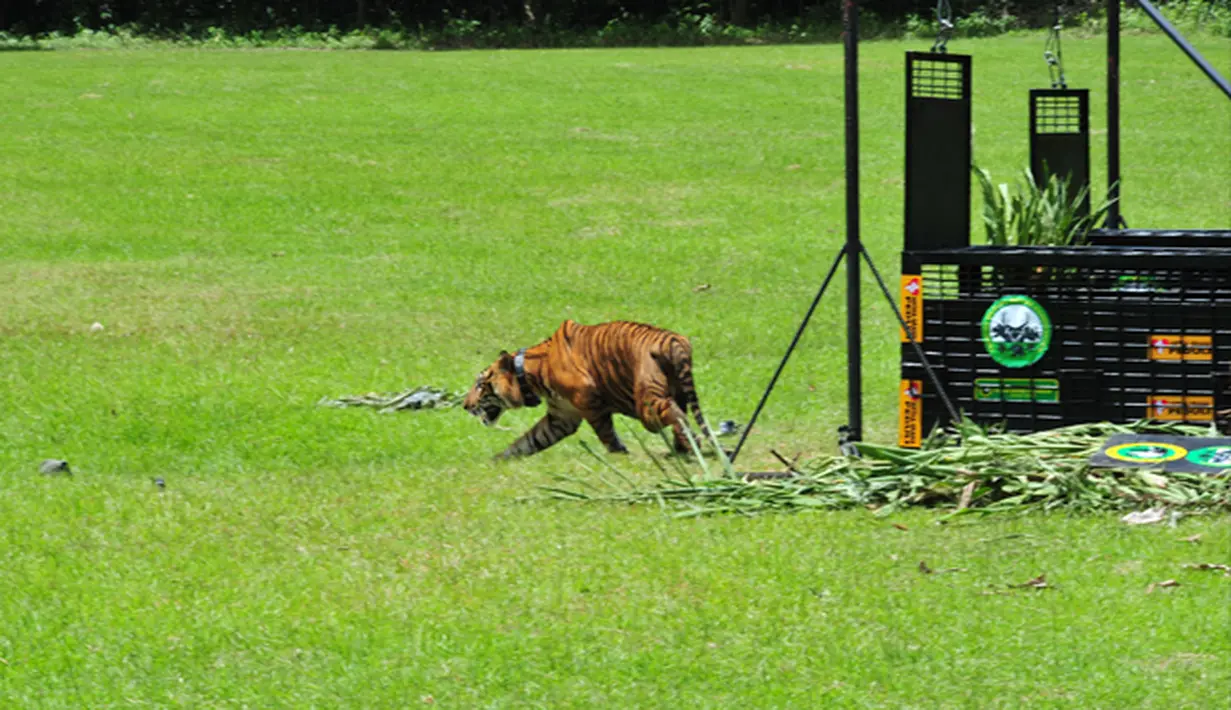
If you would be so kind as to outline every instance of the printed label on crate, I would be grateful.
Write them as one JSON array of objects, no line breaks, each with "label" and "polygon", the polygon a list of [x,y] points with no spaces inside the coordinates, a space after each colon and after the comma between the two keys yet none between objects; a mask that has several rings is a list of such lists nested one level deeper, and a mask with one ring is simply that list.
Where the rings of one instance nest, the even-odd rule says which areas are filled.
[{"label": "printed label on crate", "polygon": [[904,448],[918,448],[922,442],[922,380],[901,380],[899,390],[899,435],[898,446]]},{"label": "printed label on crate", "polygon": [[1009,295],[1000,298],[991,305],[984,314],[981,327],[984,346],[995,362],[1006,368],[1017,368],[1026,367],[1039,361],[1046,353],[1050,345],[1052,334],[1051,321],[1045,309],[1033,299],[1024,295]]},{"label": "printed label on crate", "polygon": [[1212,361],[1213,351],[1212,336],[1204,335],[1152,334],[1149,340],[1149,360],[1179,362],[1185,361],[1208,362]]},{"label": "printed label on crate", "polygon": [[1147,403],[1148,407],[1147,418],[1164,421],[1213,422],[1214,407],[1213,396],[1149,395]]},{"label": "printed label on crate", "polygon": [[975,401],[998,402],[1018,402],[1059,403],[1059,381],[1055,379],[1007,378],[977,378],[974,383],[974,397]]},{"label": "printed label on crate", "polygon": [[1231,473],[1231,437],[1192,437],[1151,434],[1119,434],[1110,437],[1090,460],[1091,466],[1121,468],[1151,467],[1173,472],[1205,473],[1215,475]]},{"label": "printed label on crate", "polygon": [[903,318],[910,330],[910,334],[905,329],[900,329],[901,343],[911,342],[909,335],[914,336],[914,342],[921,342],[923,336],[922,277],[918,275],[911,275],[903,274],[901,278],[901,310]]}]

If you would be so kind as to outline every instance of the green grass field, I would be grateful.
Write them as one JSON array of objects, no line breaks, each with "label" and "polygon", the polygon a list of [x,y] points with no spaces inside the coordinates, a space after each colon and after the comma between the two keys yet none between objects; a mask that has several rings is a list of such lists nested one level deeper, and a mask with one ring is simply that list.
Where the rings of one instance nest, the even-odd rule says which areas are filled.
[{"label": "green grass field", "polygon": [[[500,349],[534,344],[564,320],[644,319],[692,336],[701,401],[710,418],[746,420],[843,237],[841,50],[837,45],[708,49],[442,53],[145,50],[0,53],[0,566],[0,707],[891,707],[1209,708],[1224,702],[1231,677],[1231,579],[1182,569],[1184,562],[1231,562],[1231,524],[1225,516],[1185,518],[1178,527],[1126,528],[1113,517],[1028,516],[939,525],[927,510],[894,517],[903,530],[863,512],[673,521],[655,509],[524,502],[554,473],[581,470],[576,439],[530,460],[496,466],[489,459],[538,416],[518,411],[489,431],[458,410],[387,415],[316,407],[322,397],[427,384],[463,389]],[[1231,111],[1222,95],[1163,37],[1125,37],[1124,213],[1133,227],[1226,227],[1231,206]],[[741,464],[773,466],[769,451],[830,453],[846,407],[841,284],[826,298]],[[902,218],[902,52],[924,43],[863,45],[863,217],[866,241],[882,269],[895,279]],[[975,161],[1006,181],[1026,162],[1026,89],[1046,85],[1041,36],[952,43],[975,56]],[[878,442],[894,438],[897,328],[869,278],[864,284],[867,435]],[[1094,88],[1094,164],[1103,169],[1103,39],[1066,41],[1069,83]],[[70,480],[37,475],[46,457],[68,458],[78,474]],[[1198,45],[1226,71],[1231,42],[1198,37]],[[1008,589],[1045,573],[1049,589]],[[918,562],[964,571],[923,576]],[[1171,578],[1182,586],[1145,593],[1148,584]]]}]

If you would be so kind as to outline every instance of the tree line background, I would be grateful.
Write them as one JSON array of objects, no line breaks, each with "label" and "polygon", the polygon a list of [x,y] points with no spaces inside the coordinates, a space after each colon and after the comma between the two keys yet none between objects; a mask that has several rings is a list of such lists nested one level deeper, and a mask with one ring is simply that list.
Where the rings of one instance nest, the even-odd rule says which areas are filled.
[{"label": "tree line background", "polygon": [[[700,17],[735,27],[793,23],[824,25],[840,23],[842,0],[579,0],[266,0],[262,2],[239,0],[0,0],[0,30],[25,35],[131,26],[147,31],[189,32],[217,28],[236,33],[292,28],[316,31],[332,28],[343,31],[365,28],[446,28],[459,22],[494,27],[551,28],[581,30],[600,29],[613,22],[640,24],[688,21]],[[1051,21],[1058,4],[1044,0],[950,0],[955,18],[974,13],[989,17],[1009,17],[1026,26],[1041,26]],[[861,0],[861,11],[881,21],[901,21],[913,15],[927,20],[934,17],[936,2],[927,0]],[[1062,3],[1065,14],[1098,13],[1103,0],[1068,0]]]}]

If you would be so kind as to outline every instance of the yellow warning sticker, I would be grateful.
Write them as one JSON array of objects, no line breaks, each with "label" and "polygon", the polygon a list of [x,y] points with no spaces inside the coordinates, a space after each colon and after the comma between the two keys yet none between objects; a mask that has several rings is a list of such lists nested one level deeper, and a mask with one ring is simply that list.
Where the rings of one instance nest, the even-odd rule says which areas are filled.
[{"label": "yellow warning sticker", "polygon": [[1213,397],[1209,396],[1152,395],[1148,396],[1148,406],[1147,417],[1154,420],[1166,421],[1213,422],[1214,406]]},{"label": "yellow warning sticker", "polygon": [[1204,335],[1153,334],[1149,335],[1149,360],[1179,362],[1183,361],[1210,362],[1213,356],[1212,336]]},{"label": "yellow warning sticker", "polygon": [[910,336],[914,337],[914,342],[921,342],[923,325],[922,290],[922,277],[918,275],[911,275],[903,274],[901,278],[901,312],[904,320],[910,330],[910,335],[905,329],[900,329],[901,342],[911,342]]},{"label": "yellow warning sticker", "polygon": [[898,446],[904,448],[918,448],[922,442],[922,380],[901,380],[899,391],[899,435]]}]

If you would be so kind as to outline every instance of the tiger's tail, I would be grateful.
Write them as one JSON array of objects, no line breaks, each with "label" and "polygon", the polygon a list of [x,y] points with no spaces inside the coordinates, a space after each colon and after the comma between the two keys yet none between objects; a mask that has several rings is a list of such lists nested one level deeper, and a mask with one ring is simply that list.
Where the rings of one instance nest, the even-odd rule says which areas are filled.
[{"label": "tiger's tail", "polygon": [[712,436],[700,407],[692,372],[691,344],[683,337],[672,337],[666,349],[664,368],[673,384],[676,393],[675,400],[681,411],[691,414],[701,431],[702,438],[699,444],[704,446],[706,442],[712,443]]}]

